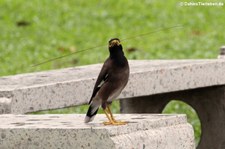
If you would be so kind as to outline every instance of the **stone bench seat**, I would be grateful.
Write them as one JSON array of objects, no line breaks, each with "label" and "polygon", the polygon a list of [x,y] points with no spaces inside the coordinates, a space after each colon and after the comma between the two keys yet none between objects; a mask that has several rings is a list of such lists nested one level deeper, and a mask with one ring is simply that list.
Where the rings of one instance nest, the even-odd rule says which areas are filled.
[{"label": "stone bench seat", "polygon": [[[34,73],[22,74],[12,76],[0,77],[0,113],[12,113],[19,114],[36,111],[51,109],[61,108],[76,105],[80,105],[85,104],[89,101],[95,81],[101,68],[102,64],[97,64],[93,65],[47,71]],[[131,71],[130,78],[127,86],[119,97],[120,99],[158,94],[183,90],[206,87],[225,84],[224,69],[225,71],[225,61],[221,60],[155,60],[151,61],[147,60],[135,60],[129,62]]]},{"label": "stone bench seat", "polygon": [[105,115],[100,114],[96,116],[95,121],[89,124],[83,124],[84,114],[48,115],[0,115],[0,149],[26,148],[39,149],[41,148],[46,149],[54,149],[58,148],[65,149],[70,149],[74,148],[79,149],[129,149],[133,148],[160,149],[194,149],[195,147],[193,130],[191,125],[187,123],[186,117],[183,115],[166,115],[132,114],[115,115],[116,118],[124,120],[128,122],[128,125],[112,126],[105,126],[101,123],[106,120]]}]

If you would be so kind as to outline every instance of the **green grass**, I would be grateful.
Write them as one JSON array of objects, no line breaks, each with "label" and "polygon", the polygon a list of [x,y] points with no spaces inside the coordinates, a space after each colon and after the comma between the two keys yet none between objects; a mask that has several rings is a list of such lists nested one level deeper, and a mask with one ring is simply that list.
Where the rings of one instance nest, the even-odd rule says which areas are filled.
[{"label": "green grass", "polygon": [[[178,5],[179,1],[171,0],[169,2],[153,0],[139,1],[136,2],[127,0],[116,1],[82,1],[36,0],[29,1],[19,0],[2,0],[0,3],[0,26],[1,30],[0,39],[0,56],[1,60],[0,73],[1,76],[27,72],[30,72],[74,66],[103,62],[108,55],[107,44],[108,39],[115,37],[124,38],[156,30],[162,27],[167,27],[180,24],[185,26],[181,29],[176,29],[169,31],[164,31],[132,40],[129,40],[123,43],[124,48],[134,47],[141,50],[133,53],[127,53],[127,58],[142,59],[171,59],[194,58],[214,58],[217,56],[219,47],[224,44],[225,33],[223,35],[224,27],[224,15],[225,11],[224,7],[182,7]],[[54,57],[69,53],[74,50],[80,50],[103,44],[107,45],[104,47],[75,55],[50,63],[36,67],[30,67],[31,65],[45,60]],[[20,21],[26,21],[31,24],[27,26],[19,27],[15,24]]]},{"label": "green grass", "polygon": [[[108,55],[107,44],[109,38],[116,37],[123,39],[128,37],[150,32],[164,27],[168,27],[176,25],[184,25],[184,28],[163,31],[153,34],[130,40],[124,41],[123,45],[126,55],[130,59],[185,59],[208,58],[217,58],[219,47],[225,43],[225,36],[224,32],[225,20],[225,11],[224,7],[209,6],[183,7],[179,6],[180,1],[176,0],[163,1],[157,0],[148,0],[136,1],[124,0],[116,1],[78,0],[74,1],[46,0],[34,0],[30,1],[18,0],[0,0],[0,7],[0,76],[54,69],[97,63],[102,63]],[[36,67],[31,67],[31,65],[44,61],[51,58],[92,47],[97,45],[106,45],[103,47],[94,49]],[[178,111],[182,113],[191,113],[181,103],[172,104],[167,112],[171,112]],[[58,113],[85,112],[87,107],[71,108],[67,110],[60,110],[54,112]],[[28,26],[18,26],[17,22],[29,22]],[[139,50],[133,52],[127,52],[126,48],[135,48]],[[118,112],[118,102],[113,108]],[[212,2],[217,0],[203,0]]]}]

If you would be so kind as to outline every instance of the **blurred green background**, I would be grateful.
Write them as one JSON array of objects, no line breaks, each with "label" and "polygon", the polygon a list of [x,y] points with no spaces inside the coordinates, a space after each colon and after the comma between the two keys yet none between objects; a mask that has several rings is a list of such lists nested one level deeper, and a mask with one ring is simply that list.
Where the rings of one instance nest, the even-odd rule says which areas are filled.
[{"label": "blurred green background", "polygon": [[[184,59],[217,58],[219,47],[225,44],[224,38],[225,14],[225,6],[179,6],[182,1],[172,0],[143,0],[137,1],[123,0],[117,1],[111,0],[107,1],[87,0],[67,0],[63,1],[59,0],[34,0],[30,1],[20,0],[0,0],[0,57],[1,61],[0,68],[0,76],[54,69],[97,63],[102,63],[108,55],[107,43],[110,38],[115,37],[122,39],[133,36],[137,36],[138,38],[125,41],[122,43],[128,59]],[[184,113],[188,114],[189,121],[193,124],[195,129],[196,141],[198,141],[200,134],[200,123],[195,113],[192,108],[180,102],[174,101],[168,105],[164,112],[169,113]],[[35,67],[31,67],[31,65],[59,56],[88,48],[97,46],[98,45],[106,45],[103,47],[94,49],[80,53],[49,63]],[[87,109],[86,105],[81,107],[41,112],[38,113],[85,113]],[[178,28],[159,32],[142,37],[138,37],[138,35],[157,30],[165,27],[169,27],[182,24],[184,28]],[[113,112],[119,112],[119,105],[117,101],[113,105]],[[201,0],[201,2],[219,2],[215,0]]]}]

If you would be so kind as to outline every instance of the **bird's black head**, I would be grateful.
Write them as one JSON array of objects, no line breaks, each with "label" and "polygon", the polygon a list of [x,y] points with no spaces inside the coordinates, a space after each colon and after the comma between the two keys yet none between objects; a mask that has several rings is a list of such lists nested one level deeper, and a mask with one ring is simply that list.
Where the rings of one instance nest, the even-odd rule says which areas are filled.
[{"label": "bird's black head", "polygon": [[117,38],[113,38],[109,40],[108,45],[109,43],[109,48],[118,47],[121,45],[120,40]]},{"label": "bird's black head", "polygon": [[109,40],[108,45],[110,53],[110,54],[114,54],[119,52],[120,54],[122,52],[123,54],[122,47],[122,46],[119,39],[117,38],[113,38]]}]

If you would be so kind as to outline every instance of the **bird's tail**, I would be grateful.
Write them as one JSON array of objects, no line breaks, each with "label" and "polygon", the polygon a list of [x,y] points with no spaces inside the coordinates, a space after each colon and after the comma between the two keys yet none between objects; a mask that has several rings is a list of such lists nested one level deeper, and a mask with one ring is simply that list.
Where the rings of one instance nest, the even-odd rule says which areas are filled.
[{"label": "bird's tail", "polygon": [[85,123],[91,122],[94,118],[98,111],[99,107],[99,105],[93,104],[91,103],[87,112],[85,119]]}]

